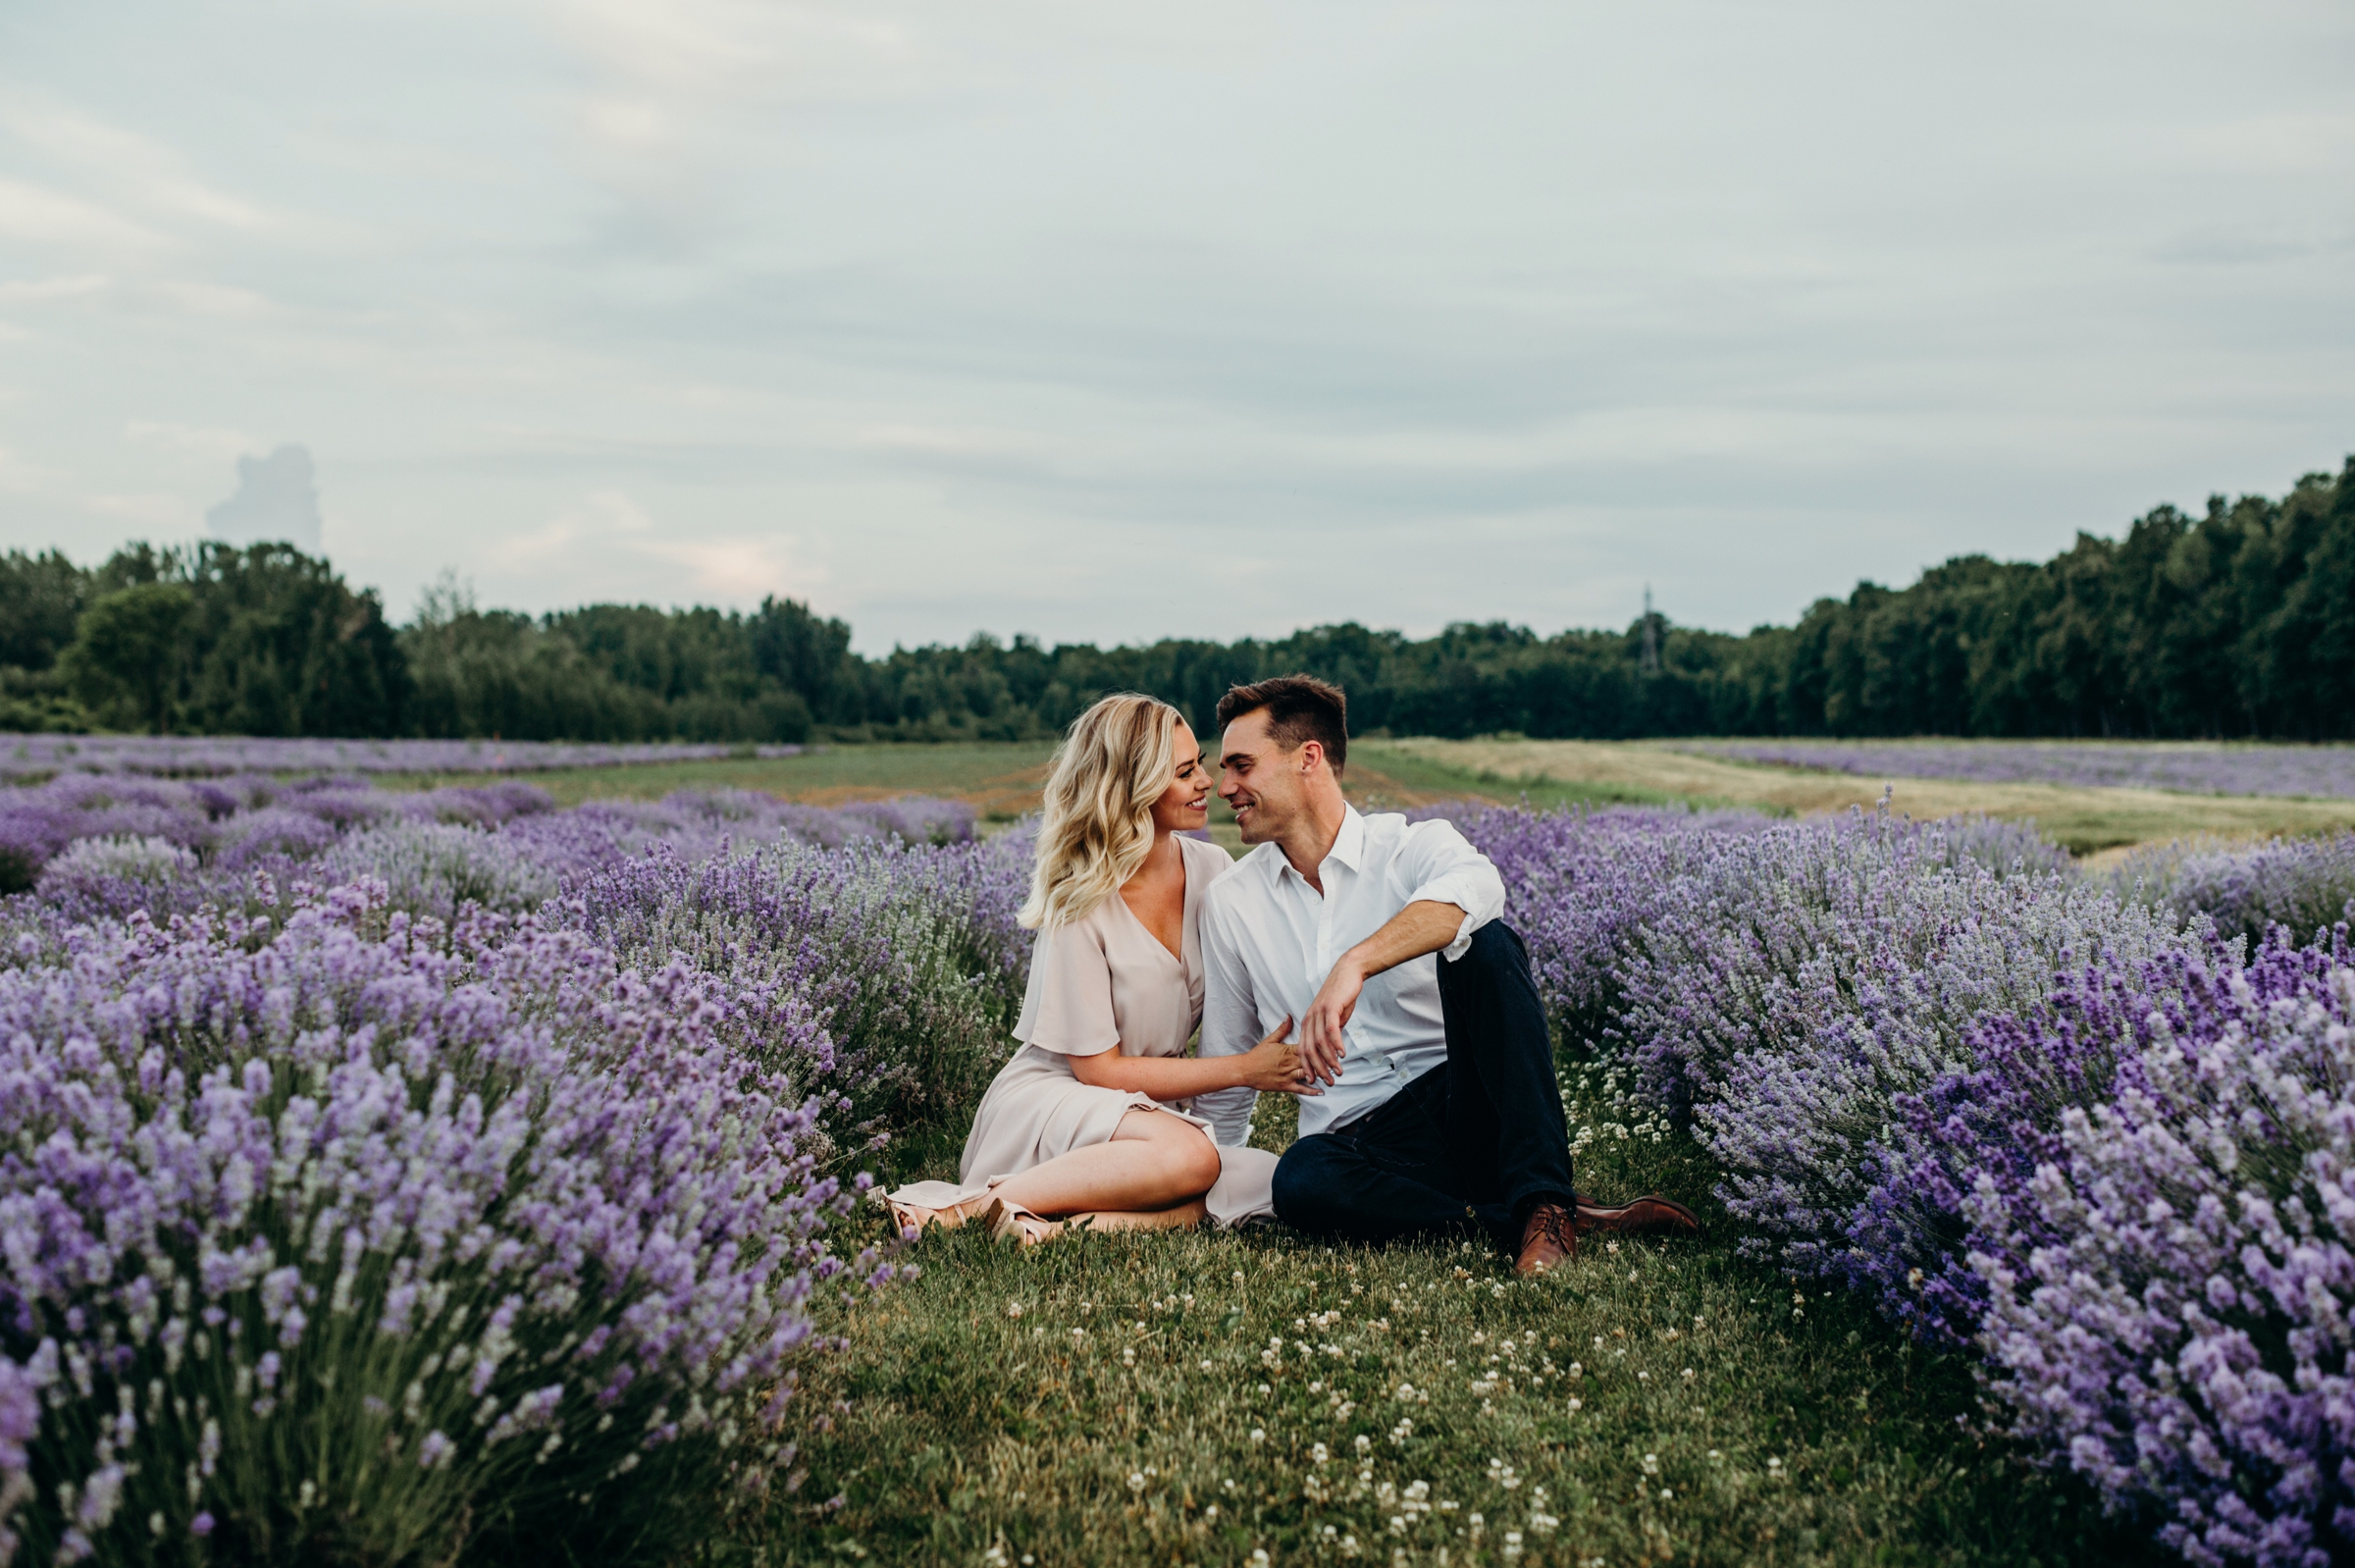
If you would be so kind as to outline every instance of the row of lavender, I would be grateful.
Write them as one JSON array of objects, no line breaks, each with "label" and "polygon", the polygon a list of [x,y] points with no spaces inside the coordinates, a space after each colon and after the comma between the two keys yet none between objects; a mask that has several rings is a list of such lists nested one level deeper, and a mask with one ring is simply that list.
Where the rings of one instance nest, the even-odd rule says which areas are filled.
[{"label": "row of lavender", "polygon": [[666,1561],[794,1472],[795,1366],[812,1351],[811,1292],[871,1287],[891,1265],[828,1247],[828,1228],[865,1183],[855,1167],[878,1133],[973,1096],[1001,1054],[1027,950],[1012,919],[1026,869],[1020,841],[974,842],[969,812],[931,802],[824,811],[728,794],[556,810],[527,786],[396,797],[354,784],[82,779],[18,793],[0,816],[36,886],[0,904],[0,1562]]},{"label": "row of lavender", "polygon": [[[912,802],[829,813],[728,794],[553,810],[528,786],[398,798],[357,783],[57,781],[15,802],[67,834],[0,915],[15,967],[0,974],[0,1521],[39,1556],[298,1558],[314,1551],[632,1554],[791,1464],[788,1392],[810,1289],[885,1267],[824,1251],[841,1176],[884,1128],[962,1116],[999,1060],[1020,985],[1022,841],[971,842],[968,814]],[[1924,1334],[1984,1347],[2020,1429],[2157,1520],[2194,1559],[2314,1560],[2339,1542],[2347,1269],[2335,1176],[2348,1081],[2330,1062],[2350,1019],[2343,954],[2275,947],[2245,967],[2197,911],[2247,928],[2279,914],[2309,933],[2355,895],[2355,843],[2157,852],[2096,886],[2026,830],[2002,824],[1488,811],[1465,819],[1503,868],[1565,1032],[1629,1056],[1721,1162],[1725,1204],[1784,1267],[1865,1289]],[[254,824],[276,811],[320,825],[264,838]],[[2153,1191],[2196,1224],[2153,1227]]]},{"label": "row of lavender", "polygon": [[1763,763],[1885,778],[1905,777],[2154,789],[2209,795],[2355,798],[2355,747],[2335,745],[1996,741],[1877,741],[1781,740],[1685,743],[1684,750]]},{"label": "row of lavender", "polygon": [[[2355,982],[2344,924],[2355,915],[2355,838],[2244,852],[2158,852],[2100,881],[2079,876],[2027,831],[1989,822],[1913,823],[1881,815],[1802,824],[1625,811],[1546,818],[1498,810],[1465,816],[1465,827],[1500,864],[1563,1032],[1632,1064],[1643,1092],[1687,1124],[1721,1171],[1717,1194],[1755,1253],[1798,1276],[1864,1292],[1890,1317],[1934,1341],[1978,1349],[2013,1429],[2198,1563],[2326,1564],[2355,1551]],[[2249,948],[2268,913],[2295,921]]]},{"label": "row of lavender", "polygon": [[[748,754],[748,749],[706,744],[594,744],[486,740],[373,740],[189,736],[27,734],[0,749],[0,781],[34,780],[67,773],[132,774],[165,777],[213,777],[243,773],[511,773],[714,758]],[[770,745],[750,748],[749,755],[773,758],[801,754],[800,745]]]}]

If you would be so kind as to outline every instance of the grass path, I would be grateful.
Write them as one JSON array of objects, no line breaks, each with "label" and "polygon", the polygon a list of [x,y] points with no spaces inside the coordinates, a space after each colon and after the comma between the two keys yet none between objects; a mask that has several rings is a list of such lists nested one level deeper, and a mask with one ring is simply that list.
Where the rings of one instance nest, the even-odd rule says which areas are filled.
[{"label": "grass path", "polygon": [[[1347,1562],[1524,1565],[2130,1563],[2161,1560],[2082,1494],[1957,1424],[1976,1413],[1968,1365],[1910,1347],[1855,1306],[1800,1289],[1727,1241],[1590,1247],[1560,1275],[1523,1282],[1481,1245],[1333,1248],[1272,1228],[1242,1233],[1076,1237],[1027,1251],[992,1246],[978,1230],[929,1235],[909,1254],[921,1273],[825,1324],[848,1347],[816,1364],[801,1394],[827,1414],[801,1460],[805,1481],[776,1506],[756,1554],[770,1563],[1126,1565]],[[1591,1073],[1573,1088],[1573,1124],[1597,1130],[1581,1159],[1581,1182],[1601,1192],[1661,1189],[1705,1205],[1706,1175],[1674,1137],[1617,1136]],[[954,1147],[935,1140],[911,1165],[936,1175]]]}]

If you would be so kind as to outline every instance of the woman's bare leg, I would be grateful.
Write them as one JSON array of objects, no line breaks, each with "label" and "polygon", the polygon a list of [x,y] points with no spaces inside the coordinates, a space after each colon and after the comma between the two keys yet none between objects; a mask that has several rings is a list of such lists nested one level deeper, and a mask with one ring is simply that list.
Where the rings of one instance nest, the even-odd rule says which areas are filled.
[{"label": "woman's bare leg", "polygon": [[1069,1216],[1063,1223],[1072,1226],[1083,1225],[1094,1230],[1153,1230],[1198,1226],[1207,1216],[1207,1205],[1203,1199],[1197,1198],[1166,1209],[1151,1211],[1096,1211]]},{"label": "woman's bare leg", "polygon": [[1016,1238],[1025,1247],[1050,1240],[1083,1225],[1093,1230],[1154,1230],[1198,1226],[1207,1216],[1207,1205],[1203,1199],[1196,1199],[1159,1211],[1092,1211],[1060,1219],[1046,1219],[1030,1213],[992,1210],[1007,1215]]},{"label": "woman's bare leg", "polygon": [[1177,1117],[1156,1111],[1132,1110],[1124,1116],[1111,1140],[1073,1151],[997,1184],[992,1195],[1042,1216],[1094,1214],[1156,1215],[1202,1197],[1216,1181],[1221,1168],[1217,1149],[1202,1129]]}]

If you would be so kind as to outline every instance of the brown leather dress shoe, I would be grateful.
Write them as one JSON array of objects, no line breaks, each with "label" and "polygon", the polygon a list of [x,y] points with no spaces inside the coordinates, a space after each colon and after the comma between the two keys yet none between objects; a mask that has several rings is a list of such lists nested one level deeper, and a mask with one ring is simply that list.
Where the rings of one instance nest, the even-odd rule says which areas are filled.
[{"label": "brown leather dress shoe", "polygon": [[1527,1277],[1544,1273],[1574,1256],[1577,1248],[1577,1230],[1573,1209],[1548,1201],[1537,1203],[1526,1221],[1515,1265],[1515,1275]]},{"label": "brown leather dress shoe", "polygon": [[1619,1207],[1599,1207],[1582,1200],[1577,1206],[1572,1224],[1576,1233],[1647,1234],[1667,1233],[1697,1236],[1701,1232],[1698,1217],[1684,1205],[1657,1195],[1646,1195]]}]

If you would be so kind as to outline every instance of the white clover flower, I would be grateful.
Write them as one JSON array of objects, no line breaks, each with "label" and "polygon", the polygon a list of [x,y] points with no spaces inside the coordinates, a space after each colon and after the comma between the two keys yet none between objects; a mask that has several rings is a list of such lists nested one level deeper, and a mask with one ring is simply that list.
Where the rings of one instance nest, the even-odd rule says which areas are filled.
[{"label": "white clover flower", "polygon": [[1020,1320],[1023,1315],[1024,1309],[1020,1301],[1008,1301],[1006,1308],[1007,1316],[1011,1319]]},{"label": "white clover flower", "polygon": [[1146,1479],[1141,1472],[1132,1472],[1127,1479],[1127,1484],[1130,1490],[1135,1492],[1140,1492],[1145,1489]]},{"label": "white clover flower", "polygon": [[1265,1429],[1260,1428],[1252,1428],[1249,1434],[1249,1440],[1255,1444],[1264,1443],[1266,1437]]}]

